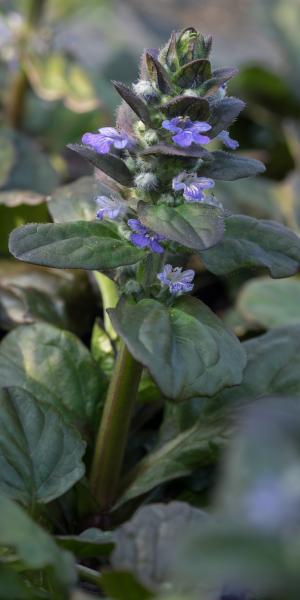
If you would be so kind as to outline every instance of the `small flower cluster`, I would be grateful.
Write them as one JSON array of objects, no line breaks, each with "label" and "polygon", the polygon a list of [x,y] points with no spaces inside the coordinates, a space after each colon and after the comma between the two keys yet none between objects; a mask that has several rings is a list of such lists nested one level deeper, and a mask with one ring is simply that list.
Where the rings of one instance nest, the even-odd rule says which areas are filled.
[{"label": "small flower cluster", "polygon": [[[132,173],[135,186],[132,190],[133,205],[123,202],[122,198],[112,192],[111,196],[99,196],[96,200],[98,208],[96,215],[97,220],[109,219],[124,221],[128,212],[126,234],[136,247],[158,254],[164,254],[166,238],[144,225],[137,217],[136,204],[140,199],[157,204],[166,202],[175,206],[179,203],[205,203],[216,206],[221,205],[211,192],[215,185],[214,179],[197,173],[198,168],[209,154],[207,147],[213,140],[217,140],[232,151],[239,147],[238,142],[231,138],[227,129],[219,131],[214,119],[210,119],[210,111],[221,102],[226,95],[226,80],[231,77],[224,73],[224,79],[220,76],[221,70],[215,72],[220,79],[219,87],[215,85],[214,73],[207,67],[210,44],[191,27],[177,35],[176,48],[170,45],[159,53],[153,50],[146,53],[142,63],[141,79],[130,89],[122,84],[114,83],[123,100],[116,127],[102,127],[95,133],[84,133],[81,142],[98,154],[112,156],[115,161],[121,158]],[[171,294],[176,295],[191,291],[194,272],[166,264],[157,276],[162,285],[168,288]],[[197,61],[201,70],[206,63],[207,73],[198,72]],[[151,157],[151,149],[154,145],[157,151]],[[222,121],[229,125],[236,115],[231,119]],[[189,115],[189,104],[194,110]],[[182,95],[178,97],[178,88]],[[187,61],[187,54],[192,57]],[[182,157],[178,162],[177,156]]]}]

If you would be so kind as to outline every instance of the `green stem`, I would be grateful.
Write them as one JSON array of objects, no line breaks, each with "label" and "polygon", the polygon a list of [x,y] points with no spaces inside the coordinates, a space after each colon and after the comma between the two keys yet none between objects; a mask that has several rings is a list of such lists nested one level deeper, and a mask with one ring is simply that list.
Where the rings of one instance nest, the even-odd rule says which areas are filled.
[{"label": "green stem", "polygon": [[76,566],[79,578],[83,581],[85,581],[93,584],[98,586],[100,585],[101,577],[100,573],[83,565],[77,564]]},{"label": "green stem", "polygon": [[101,510],[106,511],[112,506],[116,498],[131,419],[143,366],[132,357],[123,341],[121,341],[113,375],[108,391],[103,414],[96,443],[90,478],[92,488]]},{"label": "green stem", "polygon": [[114,329],[111,322],[108,314],[107,309],[111,308],[115,308],[119,298],[118,290],[116,284],[109,278],[100,272],[94,271],[94,275],[96,280],[99,287],[102,298],[104,317],[104,327],[111,340],[117,340],[117,334]]}]

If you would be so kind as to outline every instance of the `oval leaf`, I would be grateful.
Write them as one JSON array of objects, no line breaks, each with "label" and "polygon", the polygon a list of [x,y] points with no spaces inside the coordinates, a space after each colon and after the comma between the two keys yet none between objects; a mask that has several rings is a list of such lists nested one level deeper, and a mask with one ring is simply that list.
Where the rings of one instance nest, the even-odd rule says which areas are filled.
[{"label": "oval leaf", "polygon": [[43,224],[29,224],[16,229],[11,233],[9,247],[11,253],[20,260],[39,265],[60,268],[104,270],[135,263],[143,257],[144,253],[139,250],[126,240],[119,237],[115,224],[104,222],[92,222],[78,221],[71,223]]},{"label": "oval leaf", "polygon": [[3,339],[0,345],[0,387],[10,387],[15,386],[29,392],[39,401],[48,403],[56,408],[70,420],[77,422],[85,426],[88,421],[93,425],[98,413],[103,389],[99,369],[86,348],[73,334],[59,329],[51,325],[41,324],[22,326],[14,330]]},{"label": "oval leaf", "polygon": [[[53,569],[55,579],[65,586],[74,586],[77,578],[75,564],[72,555],[68,552],[58,548],[51,536],[29,517],[29,515],[19,506],[5,495],[0,495],[0,546],[9,547],[13,549],[15,554],[21,562],[22,566],[29,570]],[[47,577],[47,571],[44,576]]]},{"label": "oval leaf", "polygon": [[198,395],[212,395],[224,387],[240,383],[246,360],[245,354],[239,341],[233,334],[226,330],[221,321],[208,307],[194,297],[178,298],[171,309],[154,300],[143,300],[134,305],[121,301],[116,308],[108,311],[115,329],[124,340],[133,356],[148,368],[151,374],[165,396],[178,401],[185,400]]},{"label": "oval leaf", "polygon": [[294,233],[282,225],[272,221],[260,220],[240,215],[234,215],[225,219],[225,237],[216,248],[203,252],[201,257],[207,269],[217,275],[227,274],[240,268],[261,267],[267,268],[273,278],[287,277],[296,273],[300,263],[300,238]]},{"label": "oval leaf", "polygon": [[52,218],[56,223],[76,221],[90,221],[96,218],[97,207],[95,201],[96,197],[102,195],[111,196],[112,190],[100,182],[93,176],[86,176],[81,178],[70,184],[62,186],[56,189],[48,203],[48,209]]},{"label": "oval leaf", "polygon": [[16,500],[29,507],[37,503],[47,503],[62,495],[76,483],[84,474],[84,465],[81,460],[85,450],[85,444],[75,429],[65,423],[59,413],[45,403],[38,401],[31,393],[19,388],[14,387],[0,391],[0,489],[11,498]]},{"label": "oval leaf", "polygon": [[205,164],[198,169],[199,176],[210,177],[217,180],[221,180],[230,181],[247,177],[252,177],[265,171],[265,167],[261,161],[255,159],[245,158],[222,151],[211,152],[211,162]]},{"label": "oval leaf", "polygon": [[98,153],[89,146],[78,144],[69,144],[68,147],[90,162],[93,166],[102,171],[107,175],[127,187],[132,187],[133,183],[133,178],[124,161],[114,154],[102,154]]},{"label": "oval leaf", "polygon": [[136,575],[140,583],[156,591],[170,588],[172,568],[177,546],[180,542],[183,535],[190,528],[194,527],[196,523],[209,518],[206,513],[183,502],[172,502],[168,504],[154,504],[140,508],[129,521],[116,530],[116,547],[112,556],[112,563],[114,568],[128,571]]},{"label": "oval leaf", "polygon": [[237,305],[239,311],[246,320],[259,324],[266,329],[292,324],[300,324],[300,280],[295,278],[287,280],[271,280],[267,278],[257,278],[250,281],[243,287],[239,296]]},{"label": "oval leaf", "polygon": [[221,208],[197,203],[184,204],[176,208],[169,207],[165,205],[158,205],[152,206],[146,203],[140,202],[138,206],[138,212],[141,222],[158,233],[186,247],[200,250],[211,247],[218,243],[223,236],[224,230],[224,224],[223,211]]}]

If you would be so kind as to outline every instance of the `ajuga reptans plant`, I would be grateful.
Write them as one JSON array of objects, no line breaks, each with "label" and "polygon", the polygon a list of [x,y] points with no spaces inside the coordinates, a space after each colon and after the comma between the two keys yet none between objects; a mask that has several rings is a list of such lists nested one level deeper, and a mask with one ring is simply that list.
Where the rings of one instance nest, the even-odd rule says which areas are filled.
[{"label": "ajuga reptans plant", "polygon": [[237,154],[238,142],[230,136],[229,129],[245,105],[241,100],[227,95],[227,83],[237,72],[232,68],[213,69],[210,60],[211,38],[205,37],[191,27],[177,34],[173,33],[167,45],[160,50],[146,50],[142,57],[139,80],[130,87],[118,82],[112,82],[122,99],[115,127],[104,127],[95,132],[83,133],[82,144],[69,146],[95,166],[99,187],[99,196],[91,199],[95,219],[37,225],[30,224],[15,230],[11,235],[10,248],[13,255],[22,260],[46,266],[87,269],[105,273],[118,291],[119,301],[115,306],[105,293],[102,300],[110,320],[110,326],[120,341],[116,360],[95,442],[90,473],[91,486],[102,510],[107,511],[115,504],[120,488],[120,474],[132,416],[142,373],[149,372],[164,398],[173,403],[201,397],[210,398],[224,388],[241,383],[247,356],[239,340],[205,304],[195,297],[196,281],[190,257],[195,254],[212,273],[223,275],[242,267],[265,267],[273,277],[286,277],[296,272],[299,264],[300,251],[298,237],[283,226],[271,221],[261,221],[242,215],[227,214],[216,191],[217,180],[234,180],[264,172],[263,163]]}]

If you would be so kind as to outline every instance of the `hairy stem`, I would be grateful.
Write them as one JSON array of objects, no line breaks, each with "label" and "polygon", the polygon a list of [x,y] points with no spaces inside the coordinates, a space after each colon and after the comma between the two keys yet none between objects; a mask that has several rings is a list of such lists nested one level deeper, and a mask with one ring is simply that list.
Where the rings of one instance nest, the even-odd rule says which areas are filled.
[{"label": "hairy stem", "polygon": [[114,372],[108,391],[103,414],[98,434],[90,477],[92,488],[101,510],[106,511],[112,506],[116,498],[131,419],[143,366],[132,357],[123,341],[120,344]]}]

